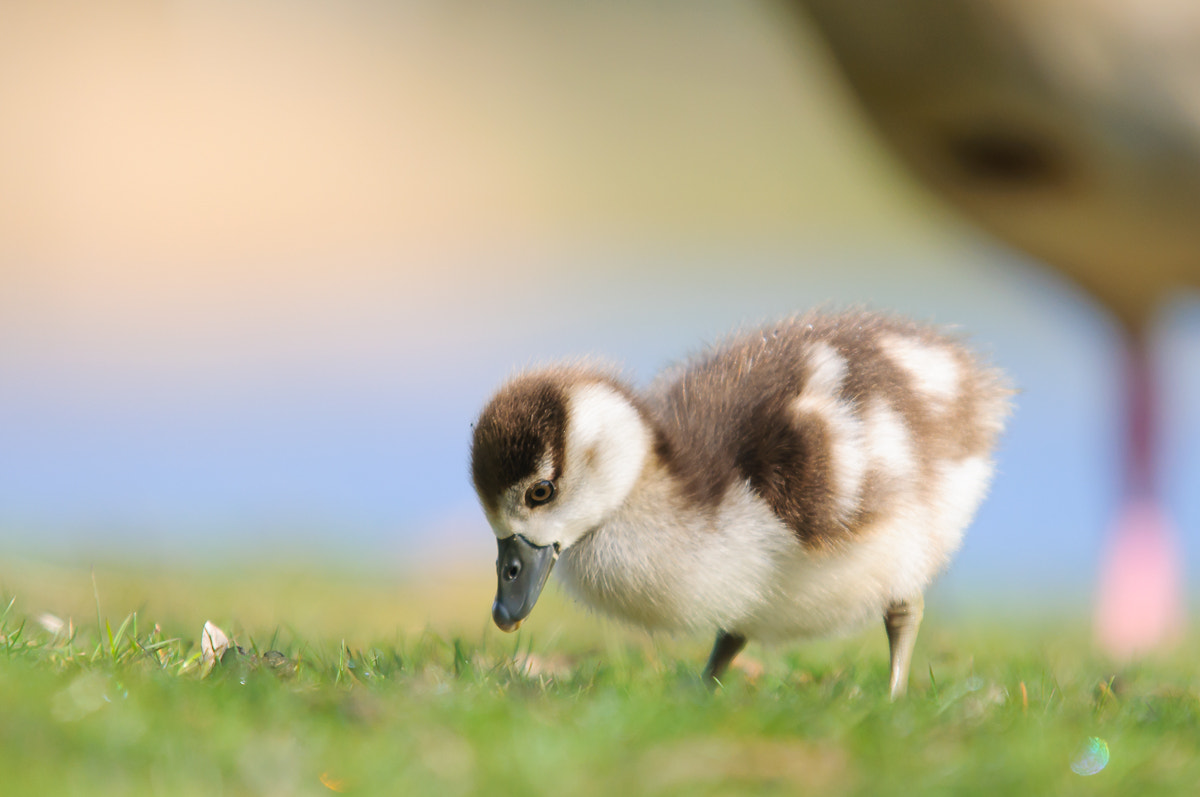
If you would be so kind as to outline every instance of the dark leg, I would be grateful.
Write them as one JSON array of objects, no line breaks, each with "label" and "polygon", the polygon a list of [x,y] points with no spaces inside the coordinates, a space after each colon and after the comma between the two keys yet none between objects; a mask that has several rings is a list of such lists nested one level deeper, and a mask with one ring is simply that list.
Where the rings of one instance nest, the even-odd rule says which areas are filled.
[{"label": "dark leg", "polygon": [[885,616],[885,625],[889,641],[891,666],[890,693],[892,701],[904,695],[907,688],[911,658],[917,634],[923,615],[923,596],[919,596],[914,599],[893,603],[888,609]]},{"label": "dark leg", "polygon": [[734,633],[719,631],[713,648],[703,674],[704,682],[710,686],[717,684],[731,662],[738,653],[745,647],[747,640],[744,636]]}]

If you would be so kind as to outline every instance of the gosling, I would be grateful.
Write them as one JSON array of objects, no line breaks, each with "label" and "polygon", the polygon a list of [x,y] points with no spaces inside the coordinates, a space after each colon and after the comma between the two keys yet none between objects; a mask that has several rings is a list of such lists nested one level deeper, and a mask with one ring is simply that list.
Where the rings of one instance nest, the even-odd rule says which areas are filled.
[{"label": "gosling", "polygon": [[1011,391],[1002,373],[979,360],[953,335],[886,314],[855,312],[803,315],[737,335],[660,375],[642,396],[608,370],[574,363],[518,374],[484,408],[474,428],[470,464],[475,490],[498,542],[498,591],[491,611],[497,627],[512,632],[530,614],[554,565],[569,592],[591,607],[651,630],[715,632],[716,640],[703,677],[715,684],[748,640],[773,641],[848,633],[883,618],[890,646],[890,695],[904,694],[927,587],[955,552],[992,479],[994,449],[1010,410]]}]

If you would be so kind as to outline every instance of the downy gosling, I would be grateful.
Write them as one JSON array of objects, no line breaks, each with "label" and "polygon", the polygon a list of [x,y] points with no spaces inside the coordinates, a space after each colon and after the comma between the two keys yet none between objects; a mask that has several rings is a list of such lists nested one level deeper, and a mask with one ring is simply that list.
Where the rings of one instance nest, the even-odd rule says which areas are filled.
[{"label": "downy gosling", "polygon": [[890,646],[892,698],[904,694],[926,588],[956,550],[991,481],[994,448],[1009,413],[1011,391],[1002,373],[980,361],[955,337],[901,318],[866,312],[803,315],[737,335],[662,374],[642,395],[608,371],[576,363],[536,370],[514,377],[487,403],[474,427],[470,461],[474,486],[498,542],[498,589],[491,613],[499,628],[513,632],[530,613],[554,565],[568,590],[588,605],[651,630],[704,630],[717,634],[704,677],[715,683],[749,639],[771,641],[846,633],[883,618]]}]

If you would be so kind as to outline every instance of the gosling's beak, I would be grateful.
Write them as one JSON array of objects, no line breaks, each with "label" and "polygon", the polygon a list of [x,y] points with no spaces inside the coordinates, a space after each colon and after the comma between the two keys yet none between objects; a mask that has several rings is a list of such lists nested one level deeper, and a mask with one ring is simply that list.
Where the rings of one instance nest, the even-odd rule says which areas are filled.
[{"label": "gosling's beak", "polygon": [[535,605],[558,555],[558,545],[535,546],[519,535],[514,535],[498,541],[499,554],[497,562],[498,588],[492,611],[494,621],[501,630],[511,632],[516,630]]}]

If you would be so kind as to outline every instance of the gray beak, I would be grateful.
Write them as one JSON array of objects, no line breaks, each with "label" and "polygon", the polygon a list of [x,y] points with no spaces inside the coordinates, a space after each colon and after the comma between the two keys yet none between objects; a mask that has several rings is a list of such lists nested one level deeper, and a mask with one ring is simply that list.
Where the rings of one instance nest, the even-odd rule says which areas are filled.
[{"label": "gray beak", "polygon": [[498,589],[492,609],[493,620],[502,631],[514,632],[531,611],[541,592],[558,555],[558,545],[535,546],[518,534],[498,541],[499,554],[497,561]]}]

